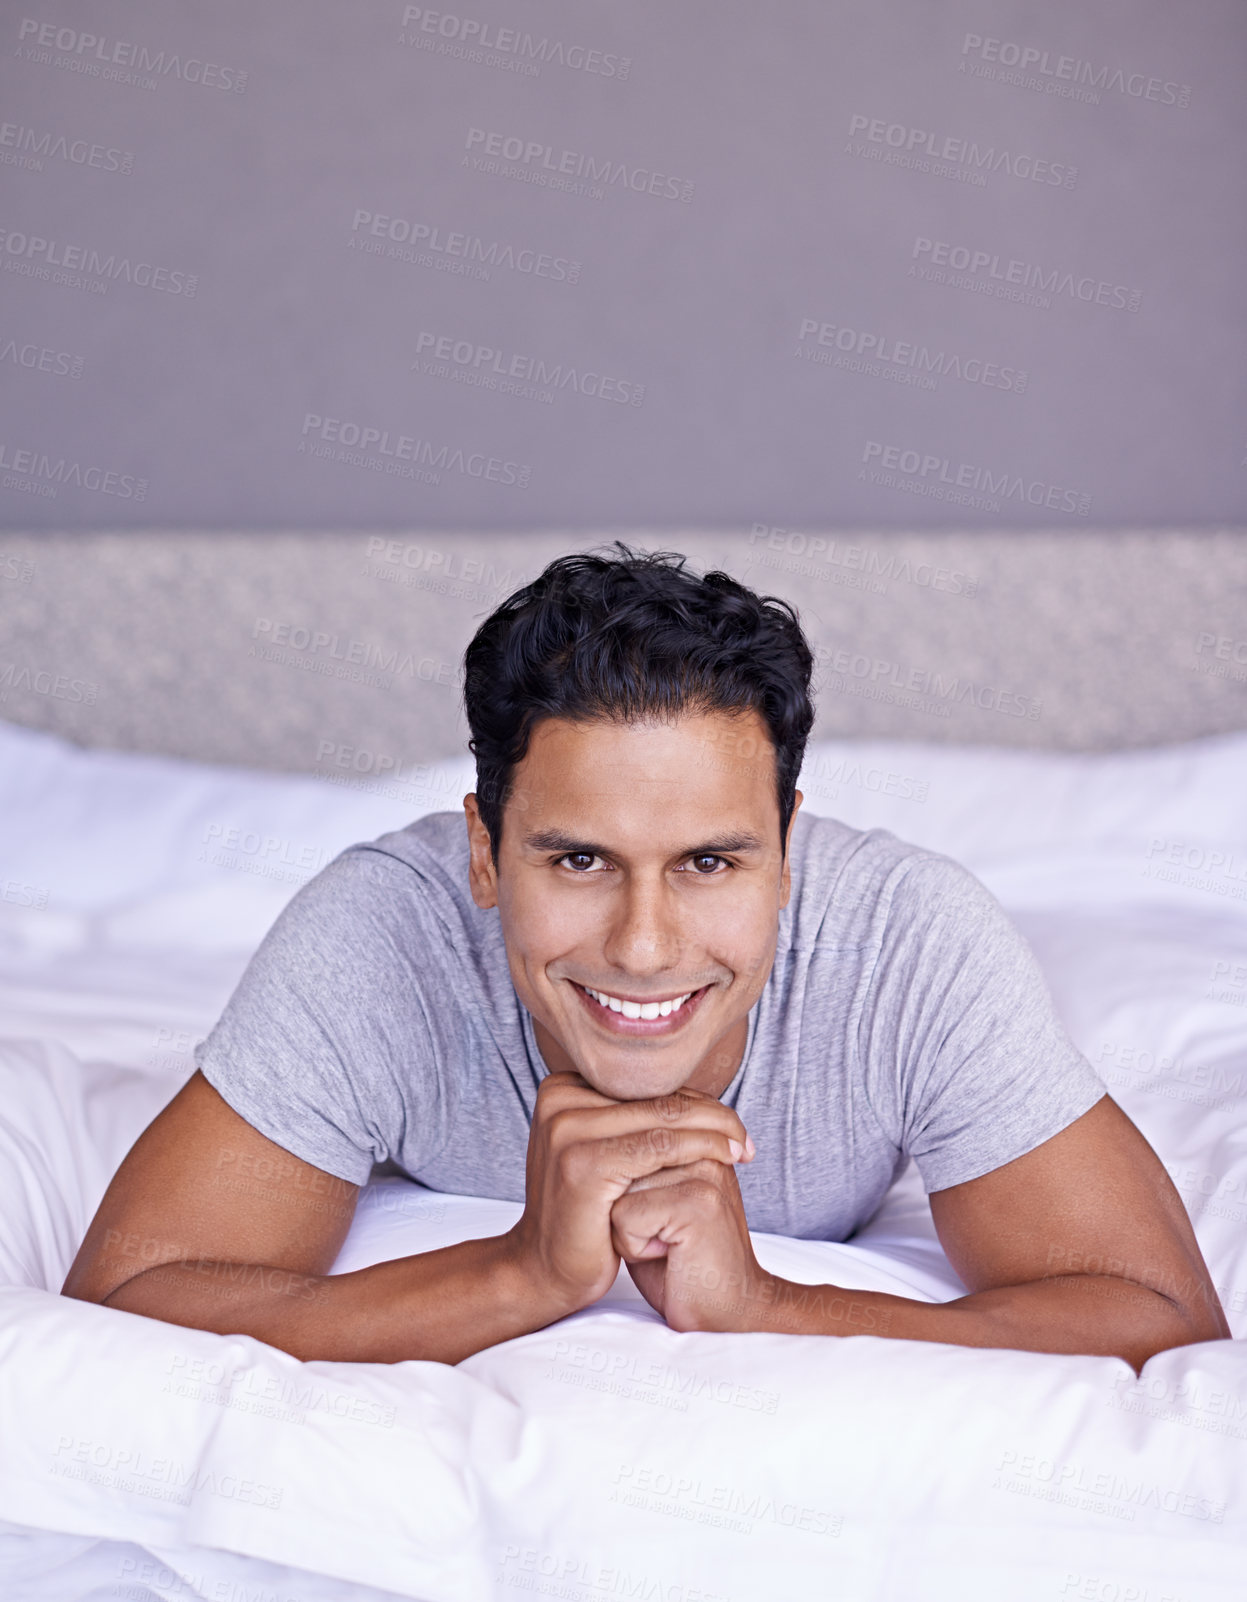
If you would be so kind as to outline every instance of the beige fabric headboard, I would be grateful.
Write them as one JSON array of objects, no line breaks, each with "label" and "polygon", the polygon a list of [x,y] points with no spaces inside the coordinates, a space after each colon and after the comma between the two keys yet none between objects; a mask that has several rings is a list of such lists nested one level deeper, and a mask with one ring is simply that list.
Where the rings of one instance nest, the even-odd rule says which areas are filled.
[{"label": "beige fabric headboard", "polygon": [[271,769],[369,773],[461,752],[467,737],[458,683],[461,655],[479,620],[554,555],[622,538],[636,547],[682,551],[697,570],[720,566],[758,590],[794,601],[818,660],[816,737],[876,737],[1089,750],[1163,743],[1247,727],[1247,531],[822,532],[755,525],[727,531],[482,533],[130,531],[0,534],[0,718],[61,733],[77,742]]}]

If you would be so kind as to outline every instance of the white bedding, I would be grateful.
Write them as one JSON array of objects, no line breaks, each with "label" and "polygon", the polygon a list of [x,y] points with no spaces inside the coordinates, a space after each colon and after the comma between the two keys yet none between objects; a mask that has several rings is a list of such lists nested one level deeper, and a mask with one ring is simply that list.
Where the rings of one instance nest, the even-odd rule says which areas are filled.
[{"label": "white bedding", "polygon": [[[109,1178],[135,1137],[191,1072],[190,1046],[213,1022],[256,943],[298,884],[344,845],[458,803],[471,784],[470,761],[440,763],[396,794],[77,748],[0,722],[0,1599],[39,1602],[112,1598],[284,1602],[407,1597],[466,1602],[530,1592],[582,1602],[829,1599],[1242,1602],[1247,1542],[1247,734],[1099,757],[879,742],[811,746],[802,783],[807,807],[945,850],[979,873],[1032,940],[1068,1029],[1168,1165],[1191,1211],[1236,1339],[1160,1354],[1137,1381],[1125,1362],[875,1339],[672,1333],[625,1276],[595,1308],[457,1365],[303,1363],[248,1337],[220,1337],[62,1298],[56,1293]],[[942,1300],[959,1294],[912,1167],[851,1245],[754,1236],[759,1259],[787,1277]],[[515,1204],[437,1195],[391,1177],[367,1187],[335,1272],[509,1227]]]}]

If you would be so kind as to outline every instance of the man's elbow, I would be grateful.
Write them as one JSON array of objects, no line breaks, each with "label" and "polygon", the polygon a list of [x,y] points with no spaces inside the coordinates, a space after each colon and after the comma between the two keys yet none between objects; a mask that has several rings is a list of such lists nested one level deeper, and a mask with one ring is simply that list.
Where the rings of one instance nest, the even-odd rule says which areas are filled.
[{"label": "man's elbow", "polygon": [[1145,1336],[1130,1343],[1130,1350],[1120,1353],[1140,1375],[1145,1363],[1160,1353],[1185,1346],[1233,1338],[1214,1288],[1209,1286],[1191,1298],[1180,1299],[1153,1289],[1152,1294],[1165,1310],[1156,1326]]}]

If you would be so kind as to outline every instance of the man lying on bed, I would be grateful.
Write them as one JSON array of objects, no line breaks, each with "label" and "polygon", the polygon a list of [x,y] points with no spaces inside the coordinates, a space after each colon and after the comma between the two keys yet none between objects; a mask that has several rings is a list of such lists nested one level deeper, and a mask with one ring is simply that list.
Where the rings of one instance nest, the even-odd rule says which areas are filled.
[{"label": "man lying on bed", "polygon": [[[1230,1335],[1183,1205],[1157,1157],[1062,1029],[1032,952],[979,880],[952,859],[876,830],[798,814],[797,777],[811,724],[811,654],[792,609],[715,572],[698,578],[673,554],[641,555],[616,542],[620,555],[562,557],[486,619],[466,652],[465,698],[479,785],[458,813],[439,813],[344,852],[296,894],[255,953],[218,1023],[196,1050],[198,1070],[138,1140],[111,1183],[64,1286],[64,1294],[185,1325],[254,1335],[303,1359],[454,1361],[585,1308],[612,1287],[622,1258],[644,1296],[673,1329],[860,1335],[1144,1359],[1166,1348]],[[970,1294],[944,1304],[784,1281],[757,1265],[748,1229],[840,1241],[870,1217],[911,1154],[926,1185],[938,1238]],[[510,1231],[330,1277],[362,1183],[385,1160],[432,1189],[525,1203]]]}]

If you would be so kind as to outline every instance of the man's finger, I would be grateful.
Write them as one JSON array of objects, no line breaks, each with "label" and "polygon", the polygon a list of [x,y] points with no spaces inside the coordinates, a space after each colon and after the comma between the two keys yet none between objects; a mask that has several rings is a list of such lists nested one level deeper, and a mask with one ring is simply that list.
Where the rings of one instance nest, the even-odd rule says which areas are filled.
[{"label": "man's finger", "polygon": [[688,1179],[706,1179],[716,1183],[726,1179],[729,1169],[724,1163],[711,1159],[697,1159],[691,1162],[667,1167],[638,1177],[631,1182],[625,1194],[632,1194],[646,1189],[661,1188],[680,1183]]},{"label": "man's finger", "polygon": [[557,1106],[594,1106],[607,1107],[619,1105],[615,1100],[596,1090],[578,1073],[567,1071],[549,1072],[538,1084],[538,1097],[542,1104],[552,1103]]},{"label": "man's finger", "polygon": [[547,1094],[539,1111],[544,1121],[561,1124],[560,1139],[570,1143],[627,1136],[649,1130],[675,1132],[690,1129],[716,1130],[741,1144],[745,1161],[748,1155],[748,1134],[738,1114],[713,1098],[696,1099],[679,1091],[671,1096],[615,1103],[604,1097],[595,1102],[588,1099],[596,1094],[567,1083]]},{"label": "man's finger", "polygon": [[611,1212],[612,1237],[619,1255],[627,1259],[637,1259],[650,1241],[657,1238],[669,1246],[676,1243],[694,1221],[705,1217],[720,1202],[720,1192],[710,1181],[686,1175],[669,1185],[625,1194],[614,1203]]},{"label": "man's finger", "polygon": [[648,1175],[706,1160],[728,1167],[739,1158],[739,1145],[734,1151],[726,1135],[711,1129],[690,1128],[679,1130],[645,1130],[598,1140],[577,1140],[561,1146],[558,1153],[563,1176],[576,1190],[606,1192],[612,1200],[626,1192],[634,1181]]}]

